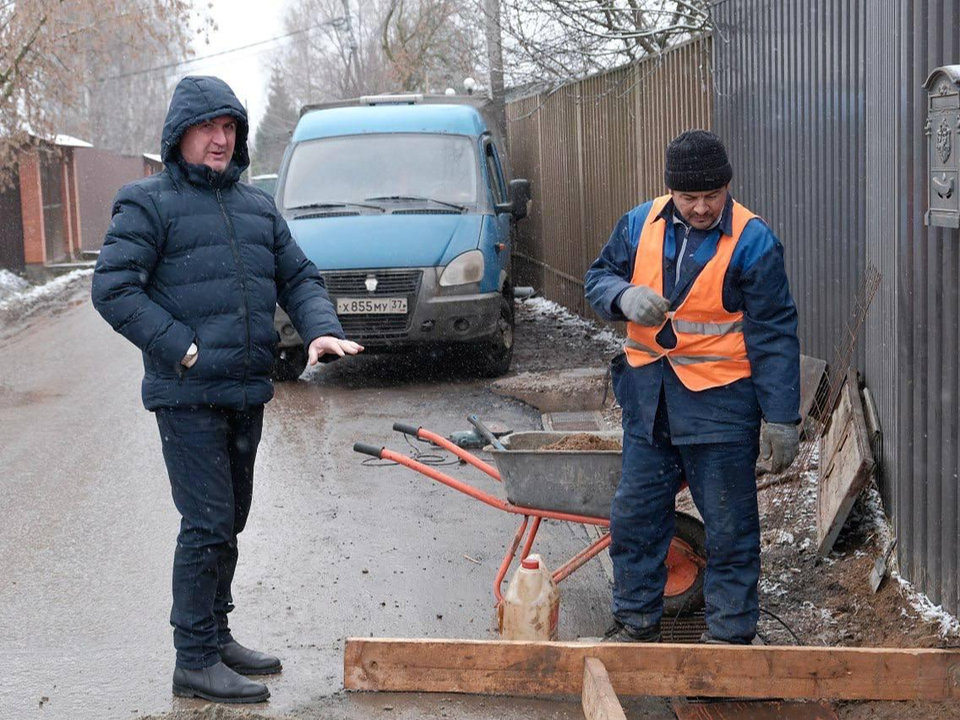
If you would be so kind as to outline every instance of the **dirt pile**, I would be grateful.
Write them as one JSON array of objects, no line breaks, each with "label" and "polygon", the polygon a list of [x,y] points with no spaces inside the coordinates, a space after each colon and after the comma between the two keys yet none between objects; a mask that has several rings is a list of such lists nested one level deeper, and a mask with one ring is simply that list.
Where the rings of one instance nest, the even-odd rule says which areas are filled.
[{"label": "dirt pile", "polygon": [[567,436],[560,440],[539,449],[545,451],[622,451],[622,444],[616,440],[603,438],[587,433],[581,433]]}]

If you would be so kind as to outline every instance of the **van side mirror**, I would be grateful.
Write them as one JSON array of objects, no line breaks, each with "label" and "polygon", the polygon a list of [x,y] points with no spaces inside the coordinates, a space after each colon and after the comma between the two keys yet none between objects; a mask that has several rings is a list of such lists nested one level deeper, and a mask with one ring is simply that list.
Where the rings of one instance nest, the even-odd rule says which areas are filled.
[{"label": "van side mirror", "polygon": [[496,209],[497,213],[507,212],[512,214],[514,220],[520,220],[528,216],[528,206],[531,200],[531,188],[530,181],[525,179],[515,179],[510,181],[508,189],[510,202],[497,204]]}]

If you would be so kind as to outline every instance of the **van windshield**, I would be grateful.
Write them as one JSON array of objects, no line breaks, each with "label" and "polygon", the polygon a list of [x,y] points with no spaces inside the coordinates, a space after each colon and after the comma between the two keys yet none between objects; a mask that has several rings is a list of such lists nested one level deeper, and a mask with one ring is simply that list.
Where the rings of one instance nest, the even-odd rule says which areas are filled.
[{"label": "van windshield", "polygon": [[459,205],[474,205],[477,201],[478,170],[473,141],[465,136],[430,134],[388,134],[343,136],[303,142],[295,147],[288,168],[284,186],[283,205],[287,209],[326,203],[364,203],[368,198],[419,197]]}]

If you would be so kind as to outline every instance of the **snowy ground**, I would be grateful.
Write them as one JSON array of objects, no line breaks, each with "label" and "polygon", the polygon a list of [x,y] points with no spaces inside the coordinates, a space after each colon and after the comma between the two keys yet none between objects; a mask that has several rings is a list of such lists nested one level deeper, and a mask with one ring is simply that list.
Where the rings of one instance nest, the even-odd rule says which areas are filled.
[{"label": "snowy ground", "polygon": [[46,310],[53,314],[58,314],[79,303],[89,301],[89,280],[94,270],[85,268],[75,270],[55,278],[45,283],[34,285],[10,271],[0,269],[0,340],[25,330],[33,318],[45,314],[40,311]]},{"label": "snowy ground", "polygon": [[578,335],[588,338],[598,348],[612,356],[622,351],[625,337],[611,329],[576,315],[557,303],[540,297],[533,297],[518,304],[520,318],[528,322],[552,323],[566,335],[572,337]]},{"label": "snowy ground", "polygon": [[59,295],[82,278],[92,275],[93,269],[77,269],[43,284],[34,286],[21,278],[5,270],[0,270],[0,311],[21,310],[26,310],[45,300]]},{"label": "snowy ground", "polygon": [[0,269],[0,304],[27,291],[32,287],[30,283],[24,279],[8,270],[4,269]]}]

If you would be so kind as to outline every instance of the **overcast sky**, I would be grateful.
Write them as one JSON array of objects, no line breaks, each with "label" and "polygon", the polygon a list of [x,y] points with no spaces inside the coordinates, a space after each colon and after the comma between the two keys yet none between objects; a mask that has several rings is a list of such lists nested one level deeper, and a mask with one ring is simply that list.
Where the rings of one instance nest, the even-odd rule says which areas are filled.
[{"label": "overcast sky", "polygon": [[[199,41],[194,42],[195,56],[200,57],[248,45],[284,34],[283,19],[288,0],[193,0],[196,9],[203,9],[209,4],[207,11],[217,24],[217,30],[210,33],[208,46]],[[251,127],[251,137],[265,109],[271,61],[274,51],[288,41],[282,40],[184,65],[182,75],[216,75],[227,82],[247,109]]]}]

